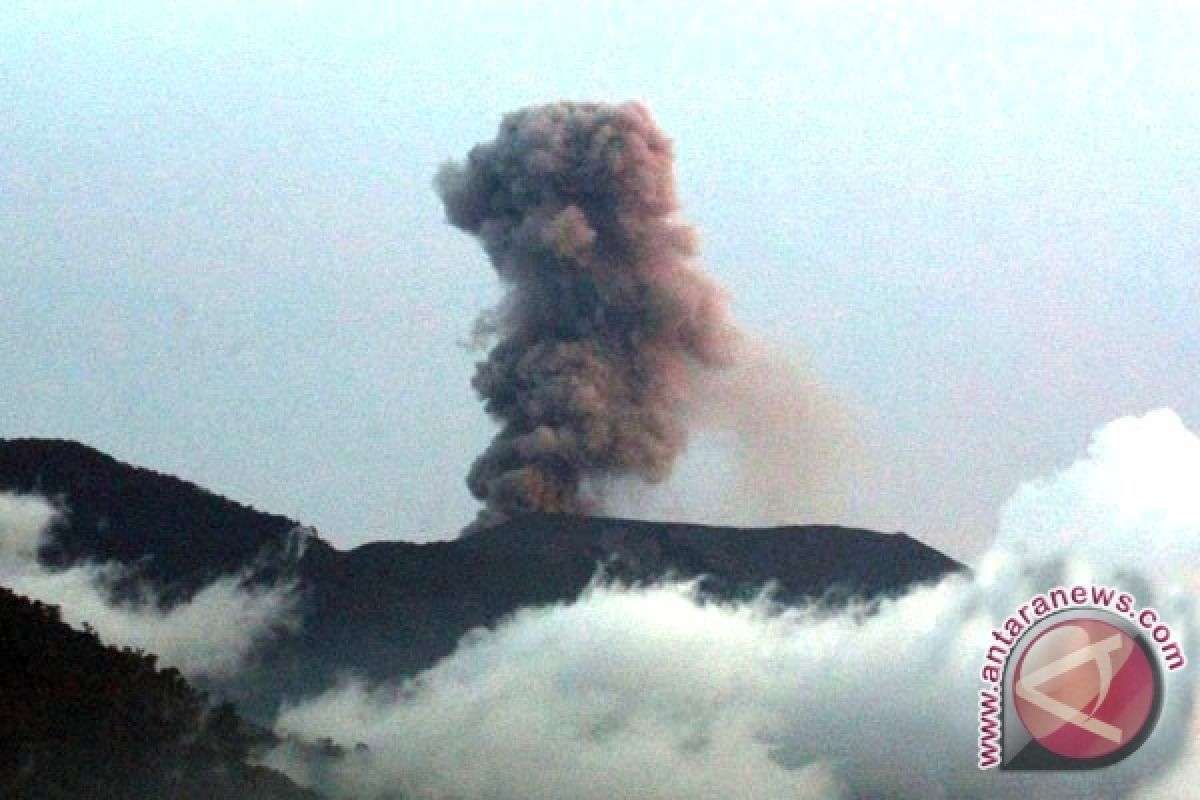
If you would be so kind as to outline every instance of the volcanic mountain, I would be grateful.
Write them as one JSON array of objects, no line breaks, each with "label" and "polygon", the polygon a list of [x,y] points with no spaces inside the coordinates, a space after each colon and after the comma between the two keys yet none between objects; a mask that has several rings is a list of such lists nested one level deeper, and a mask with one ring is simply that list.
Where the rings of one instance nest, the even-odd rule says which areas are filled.
[{"label": "volcanic mountain", "polygon": [[697,578],[705,592],[722,599],[751,596],[770,583],[779,602],[844,602],[852,597],[874,598],[963,569],[962,565],[902,533],[887,534],[830,526],[795,526],[770,529],[739,529],[558,514],[525,513],[461,539],[420,544],[388,540],[341,551],[295,521],[233,502],[180,479],[125,464],[91,448],[68,440],[0,440],[0,491],[38,492],[64,508],[63,519],[39,557],[46,563],[63,566],[83,560],[121,562],[170,602],[185,598],[219,575],[249,571],[256,581],[294,580],[302,597],[302,626],[272,643],[258,664],[234,685],[218,687],[248,714],[268,720],[282,699],[323,690],[348,670],[374,681],[413,675],[451,653],[462,636],[472,629],[491,626],[518,609],[571,601],[598,578],[647,583],[664,577]]}]

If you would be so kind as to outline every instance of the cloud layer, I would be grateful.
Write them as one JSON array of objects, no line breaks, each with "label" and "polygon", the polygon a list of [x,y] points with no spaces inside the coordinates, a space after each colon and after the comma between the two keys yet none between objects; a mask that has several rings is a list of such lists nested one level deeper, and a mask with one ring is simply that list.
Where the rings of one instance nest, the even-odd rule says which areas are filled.
[{"label": "cloud layer", "polygon": [[[1117,563],[1110,555],[1126,553],[1130,520],[1143,520],[1152,541],[1169,553],[1192,546],[1187,534],[1200,525],[1190,490],[1200,479],[1200,469],[1181,455],[1194,451],[1198,440],[1167,411],[1118,421],[1098,432],[1088,458],[1058,476],[1023,488],[1008,506],[1000,540],[971,577],[954,577],[886,603],[874,614],[774,608],[768,596],[739,606],[710,602],[685,583],[633,589],[597,584],[575,603],[521,612],[495,629],[467,637],[453,655],[406,684],[374,687],[352,682],[284,710],[278,722],[282,730],[367,744],[370,751],[353,753],[331,773],[312,774],[285,748],[272,755],[273,764],[334,791],[378,798],[399,790],[413,797],[496,798],[797,798],[974,798],[1046,796],[1072,798],[1162,797],[1198,776],[1195,754],[1182,752],[1195,735],[1193,666],[1167,676],[1167,703],[1155,734],[1134,757],[1100,772],[1026,774],[982,772],[976,768],[978,673],[992,629],[1032,595],[1058,583],[1092,579],[1117,580],[1157,607],[1187,648],[1194,640],[1192,595],[1185,574],[1175,576],[1154,558]],[[1058,546],[1065,529],[1018,531],[1025,519],[1092,520],[1087,532],[1071,534],[1070,551]],[[1150,487],[1131,477],[1146,458],[1191,471]],[[1093,551],[1110,557],[1086,561]]]}]

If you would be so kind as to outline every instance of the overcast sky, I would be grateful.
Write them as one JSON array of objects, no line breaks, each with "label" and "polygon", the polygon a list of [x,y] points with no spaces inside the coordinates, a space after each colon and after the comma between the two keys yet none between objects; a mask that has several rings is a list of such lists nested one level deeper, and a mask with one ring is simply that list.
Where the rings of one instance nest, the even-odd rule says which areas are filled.
[{"label": "overcast sky", "polygon": [[493,136],[503,112],[559,99],[645,102],[674,141],[683,213],[700,230],[704,266],[727,288],[741,323],[801,358],[852,408],[878,472],[840,522],[903,530],[963,558],[978,554],[1015,486],[1082,456],[1090,432],[1112,418],[1171,405],[1193,429],[1200,424],[1200,333],[1195,322],[1200,283],[1200,15],[1191,4],[1019,3],[760,4],[659,3],[464,4],[26,3],[0,17],[0,338],[0,436],[64,436],[313,525],[342,547],[377,538],[448,538],[475,514],[462,477],[493,429],[468,385],[476,355],[461,347],[477,314],[500,296],[495,277],[477,244],[447,225],[430,181],[440,163]]}]

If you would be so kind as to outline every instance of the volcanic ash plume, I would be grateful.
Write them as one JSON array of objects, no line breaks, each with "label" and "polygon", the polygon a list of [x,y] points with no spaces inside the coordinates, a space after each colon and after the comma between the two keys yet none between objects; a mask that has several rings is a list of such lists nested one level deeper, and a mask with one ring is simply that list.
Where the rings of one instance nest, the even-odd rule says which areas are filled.
[{"label": "volcanic ash plume", "polygon": [[445,165],[435,181],[451,223],[479,238],[508,291],[498,310],[481,319],[481,330],[497,338],[486,360],[480,363],[472,383],[502,428],[469,472],[468,487],[493,513],[519,510],[586,511],[594,506],[587,479],[633,475],[654,483],[665,478],[686,440],[681,410],[699,371],[729,363],[738,338],[720,290],[691,262],[696,250],[693,229],[678,220],[670,143],[641,104],[607,105],[563,103],[518,111],[505,117],[495,140],[473,147],[465,164]]}]

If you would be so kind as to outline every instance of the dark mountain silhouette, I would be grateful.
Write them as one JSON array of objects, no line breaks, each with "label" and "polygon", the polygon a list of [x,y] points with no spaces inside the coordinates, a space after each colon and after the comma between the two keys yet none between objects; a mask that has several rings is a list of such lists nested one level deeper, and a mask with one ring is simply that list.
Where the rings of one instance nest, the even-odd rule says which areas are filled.
[{"label": "dark mountain silhouette", "polygon": [[116,561],[137,566],[139,575],[162,590],[186,593],[224,574],[235,573],[287,543],[289,533],[299,525],[282,516],[260,512],[171,476],[126,465],[95,449],[68,440],[0,440],[0,489],[38,493],[61,504],[68,513],[65,526],[41,554],[43,562],[62,566],[82,560]]},{"label": "dark mountain silhouette", "polygon": [[216,797],[244,800],[322,800],[317,793],[301,789],[277,772],[245,763],[250,750],[265,734],[242,721],[229,703],[213,707],[173,669],[157,669],[154,655],[104,646],[91,632],[74,630],[61,622],[57,609],[19,596],[0,586],[0,798],[84,800],[209,800]]},{"label": "dark mountain silhouette", "polygon": [[551,514],[523,514],[459,540],[425,544],[378,542],[340,552],[290,519],[255,511],[180,480],[124,464],[78,443],[46,440],[0,440],[0,490],[39,491],[64,503],[66,519],[42,558],[58,564],[85,558],[139,564],[139,576],[179,598],[218,575],[260,563],[259,580],[275,578],[277,561],[260,554],[287,552],[302,537],[307,545],[292,571],[303,594],[304,624],[298,633],[278,640],[238,685],[221,687],[251,714],[268,718],[281,698],[321,690],[347,669],[374,680],[411,675],[449,654],[466,631],[495,623],[517,609],[574,599],[600,571],[622,581],[651,581],[666,576],[703,577],[702,586],[718,598],[748,596],[774,582],[779,600],[842,602],[851,597],[875,598],[962,568],[959,563],[907,536],[827,526],[739,529]]}]

